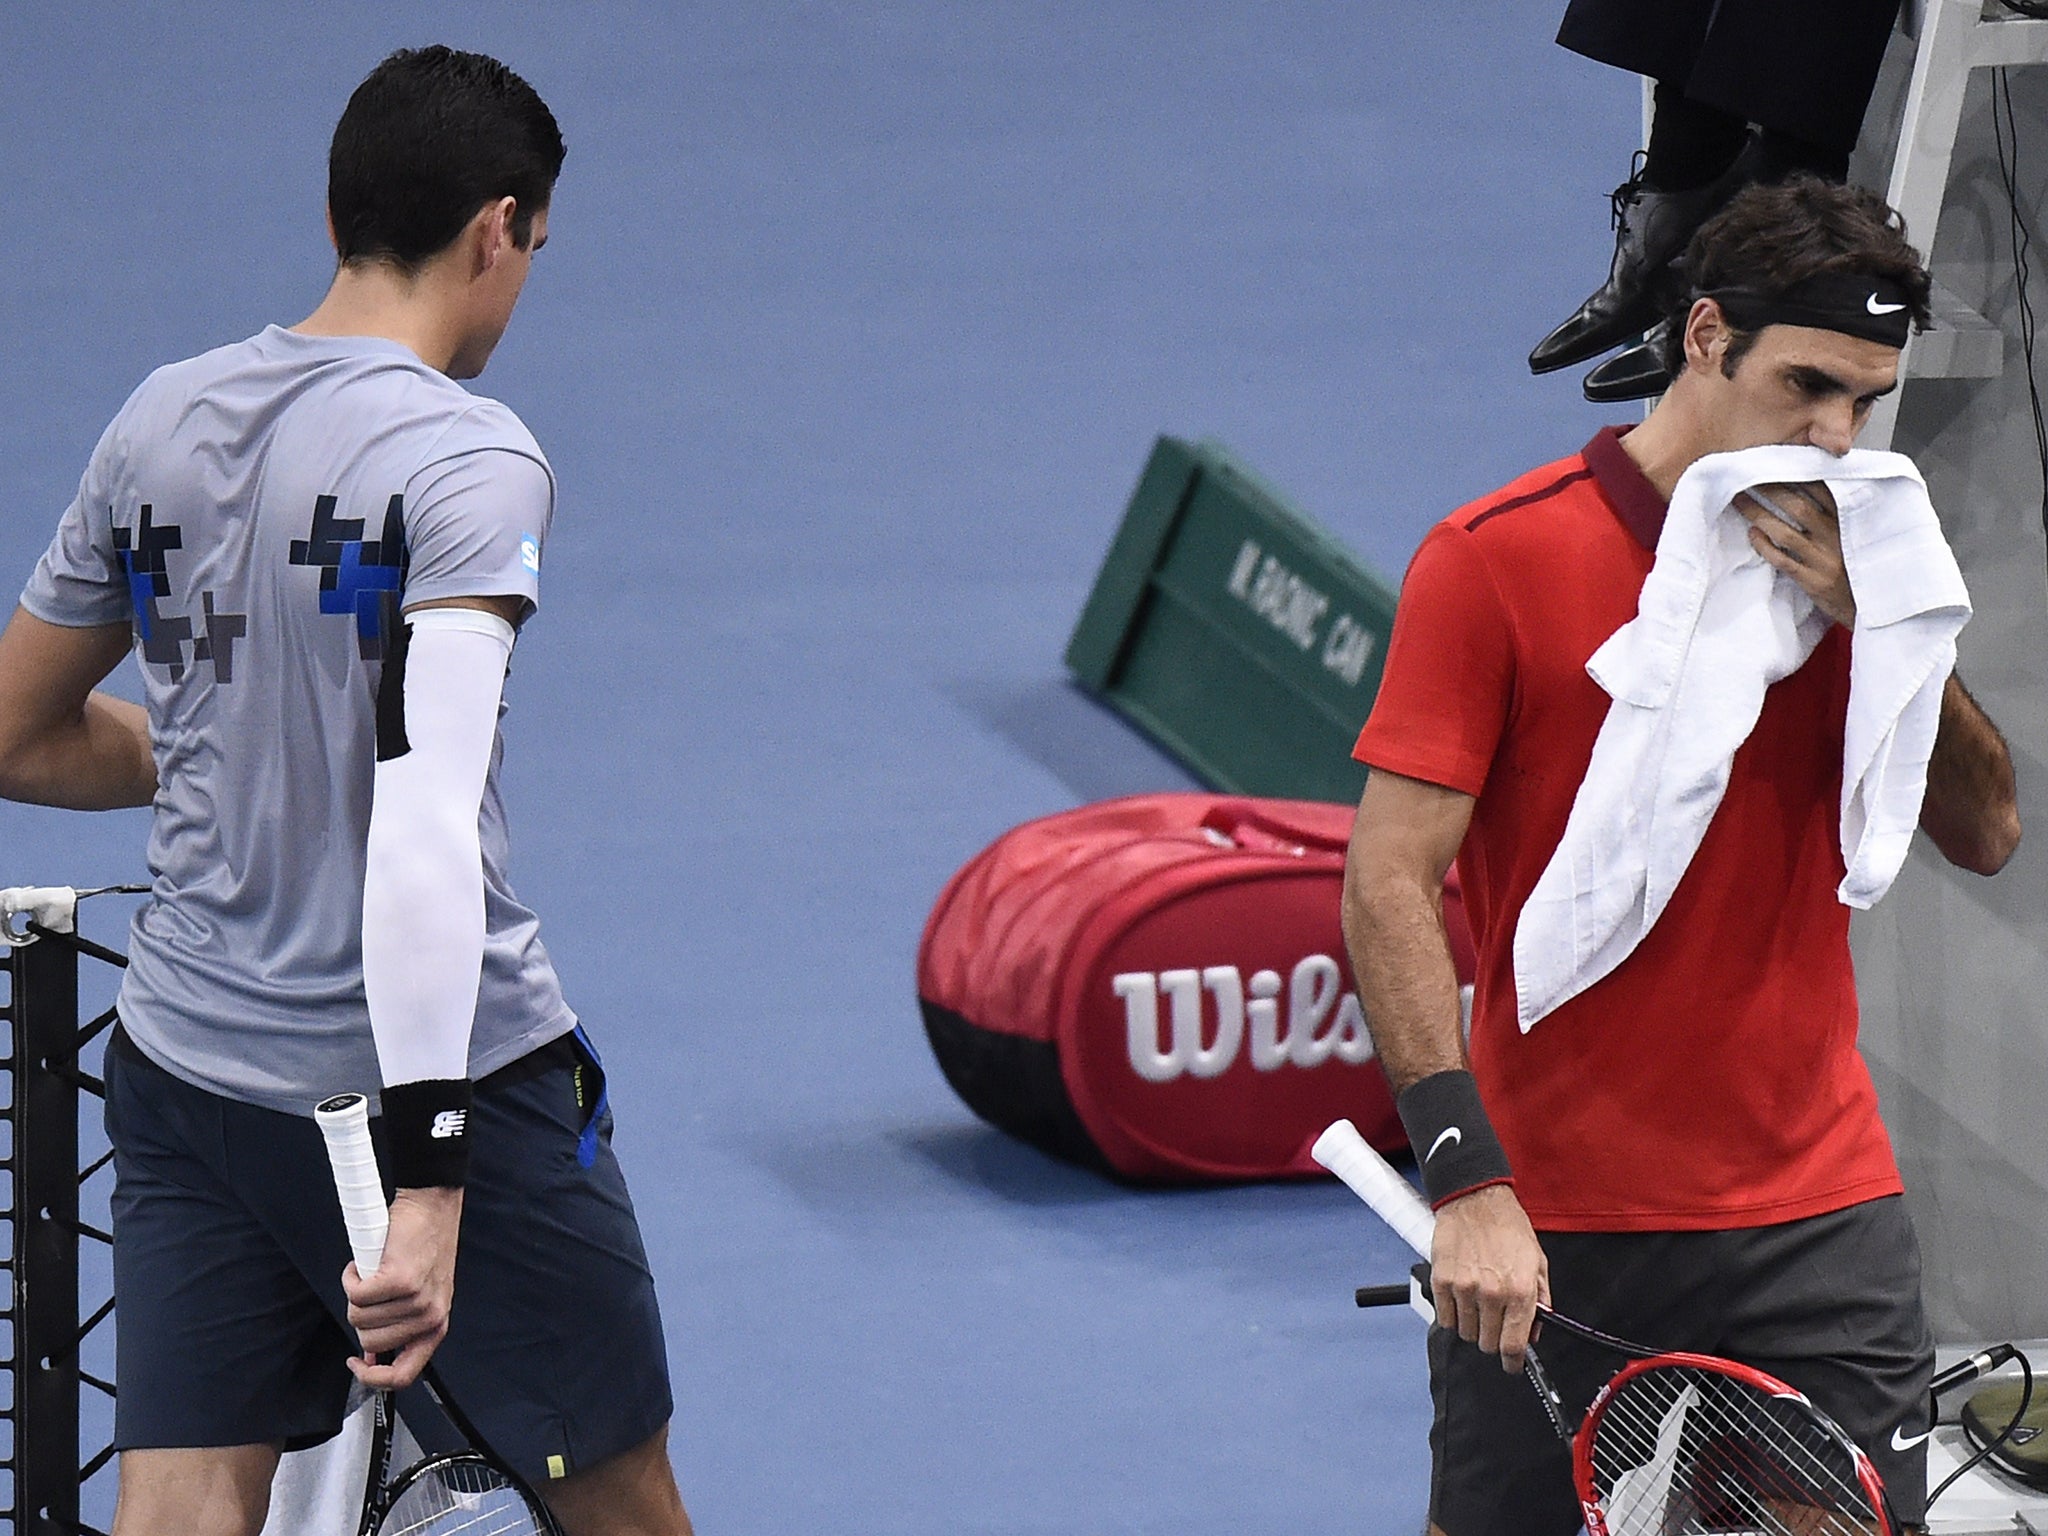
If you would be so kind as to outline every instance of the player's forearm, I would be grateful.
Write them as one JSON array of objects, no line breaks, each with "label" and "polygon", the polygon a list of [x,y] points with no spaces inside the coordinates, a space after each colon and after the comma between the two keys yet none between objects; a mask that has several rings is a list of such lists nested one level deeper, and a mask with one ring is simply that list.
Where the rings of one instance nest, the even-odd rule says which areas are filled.
[{"label": "player's forearm", "polygon": [[402,682],[400,720],[380,722],[364,884],[362,951],[365,995],[384,1088],[382,1107],[390,1172],[400,1188],[459,1187],[466,1178],[471,1091],[468,1058],[486,936],[486,905],[479,827],[513,626],[488,611],[448,607],[407,616],[407,645],[385,680]]},{"label": "player's forearm", "polygon": [[1396,1095],[1421,1078],[1466,1066],[1457,977],[1444,924],[1441,880],[1432,884],[1415,871],[1354,860],[1347,868],[1343,910],[1345,936],[1360,999],[1379,1058]]},{"label": "player's forearm", "polygon": [[145,711],[132,702],[93,692],[74,716],[52,722],[11,742],[0,758],[0,798],[70,809],[95,810],[142,806],[152,803],[158,784]]},{"label": "player's forearm", "polygon": [[[468,1075],[468,1045],[479,987],[486,926],[480,848],[473,815],[466,828],[451,818],[413,815],[373,817],[367,860],[363,930],[364,983],[384,1083],[461,1079]],[[379,784],[387,805],[396,798],[387,773],[380,769]]]},{"label": "player's forearm", "polygon": [[471,1101],[469,1045],[478,997],[486,930],[486,909],[474,798],[440,798],[417,782],[428,763],[415,753],[378,767],[366,863],[362,933],[364,990],[383,1087],[381,1096],[389,1172],[399,1188],[459,1187],[466,1179]]},{"label": "player's forearm", "polygon": [[1997,727],[1971,697],[1957,676],[1950,676],[1945,687],[1936,739],[1929,764],[1920,824],[1948,862],[1983,875],[1995,874],[2009,860],[2021,837],[2015,781],[2009,750]]}]

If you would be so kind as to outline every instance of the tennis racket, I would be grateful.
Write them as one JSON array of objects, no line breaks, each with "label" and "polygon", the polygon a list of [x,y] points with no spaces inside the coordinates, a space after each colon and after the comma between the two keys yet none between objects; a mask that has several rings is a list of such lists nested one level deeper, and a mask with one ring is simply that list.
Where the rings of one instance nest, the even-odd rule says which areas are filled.
[{"label": "tennis racket", "polygon": [[[1590,1536],[1688,1536],[1692,1533],[1757,1533],[1761,1536],[1899,1536],[1876,1471],[1867,1456],[1832,1420],[1792,1386],[1741,1363],[1704,1355],[1651,1351],[1539,1307],[1539,1319],[1629,1358],[1598,1391],[1575,1431],[1532,1346],[1524,1368],[1560,1438],[1570,1447],[1575,1488]],[[1367,1144],[1347,1119],[1325,1129],[1311,1149],[1316,1160],[1337,1175],[1425,1260],[1429,1257],[1435,1217],[1413,1188]]]},{"label": "tennis racket", "polygon": [[[391,1476],[393,1413],[390,1392],[378,1392],[359,1536],[564,1536],[558,1524],[535,1492],[492,1451],[449,1396],[430,1367],[421,1379],[471,1449],[427,1456]],[[361,1094],[349,1093],[325,1100],[314,1111],[326,1144],[358,1273],[367,1277],[379,1267],[388,1230],[388,1210],[368,1128],[367,1102]]]}]

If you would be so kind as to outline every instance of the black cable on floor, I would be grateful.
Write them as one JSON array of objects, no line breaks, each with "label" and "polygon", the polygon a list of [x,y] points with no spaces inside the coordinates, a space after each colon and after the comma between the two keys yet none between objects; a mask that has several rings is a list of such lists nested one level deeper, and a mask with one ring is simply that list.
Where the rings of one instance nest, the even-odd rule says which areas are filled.
[{"label": "black cable on floor", "polygon": [[[2007,70],[2001,67],[1993,73],[1993,128],[2000,171],[2009,206],[2009,237],[2015,276],[2019,322],[2037,450],[2043,478],[2042,513],[2044,536],[2048,536],[2048,429],[2034,362],[2036,323],[2030,292],[2030,234],[2026,227],[2017,193],[2018,167],[2017,161],[2018,137]],[[2048,0],[2023,0],[2027,4],[2041,4],[2043,17],[2048,19]]]},{"label": "black cable on floor", "polygon": [[1928,1495],[1925,1506],[1930,1507],[1955,1482],[2012,1439],[2022,1424],[2031,1404],[2034,1383],[2031,1362],[2023,1351],[2014,1356],[2020,1366],[2023,1378],[2023,1387],[2016,1409],[2004,1429],[1975,1453],[1966,1459]]}]

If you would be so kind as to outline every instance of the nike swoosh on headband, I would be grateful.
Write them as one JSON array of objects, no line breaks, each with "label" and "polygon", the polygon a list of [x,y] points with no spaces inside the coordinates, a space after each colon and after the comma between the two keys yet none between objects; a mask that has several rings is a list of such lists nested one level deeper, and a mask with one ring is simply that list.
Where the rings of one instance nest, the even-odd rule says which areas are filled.
[{"label": "nike swoosh on headband", "polygon": [[1904,1425],[1894,1429],[1891,1439],[1892,1448],[1896,1451],[1905,1452],[1917,1446],[1928,1439],[1933,1431],[1930,1430],[1908,1438],[1902,1438]]},{"label": "nike swoosh on headband", "polygon": [[1900,312],[1906,308],[1905,303],[1881,304],[1876,293],[1872,293],[1866,300],[1866,310],[1874,316],[1881,316]]},{"label": "nike swoosh on headband", "polygon": [[1459,1127],[1453,1126],[1441,1132],[1423,1158],[1426,1163],[1448,1140],[1454,1145],[1462,1141],[1462,1132]]}]

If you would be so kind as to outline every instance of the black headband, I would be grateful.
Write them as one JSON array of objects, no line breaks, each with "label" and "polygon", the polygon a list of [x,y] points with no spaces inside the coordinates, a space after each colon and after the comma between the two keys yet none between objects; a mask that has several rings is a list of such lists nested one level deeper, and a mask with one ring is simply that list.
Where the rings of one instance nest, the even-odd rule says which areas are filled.
[{"label": "black headband", "polygon": [[1750,332],[1771,324],[1787,324],[1828,330],[1902,349],[1910,333],[1914,308],[1906,288],[1891,279],[1852,273],[1832,272],[1815,275],[1775,295],[1739,288],[1708,290],[1695,296],[1716,300],[1731,325]]}]

